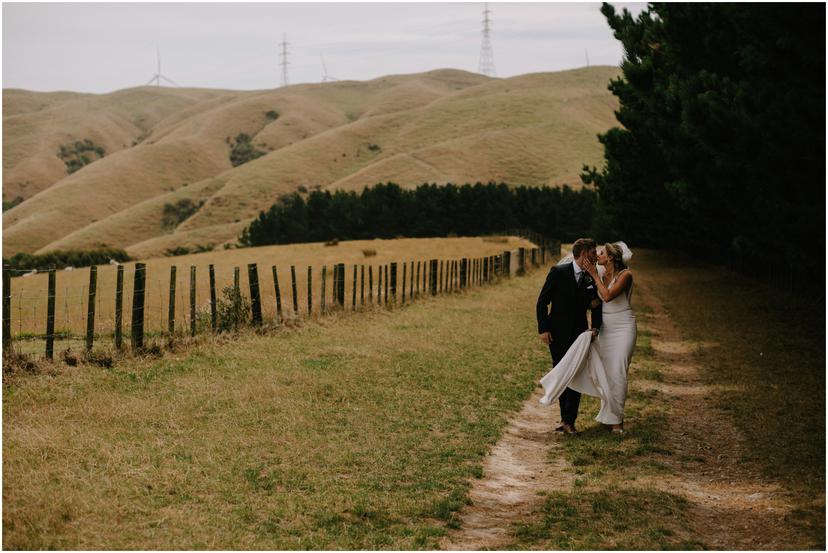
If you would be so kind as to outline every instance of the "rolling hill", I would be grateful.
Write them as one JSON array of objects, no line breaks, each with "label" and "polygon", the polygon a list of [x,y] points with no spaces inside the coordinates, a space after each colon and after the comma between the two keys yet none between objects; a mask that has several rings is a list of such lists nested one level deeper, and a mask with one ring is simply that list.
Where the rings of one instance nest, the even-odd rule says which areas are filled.
[{"label": "rolling hill", "polygon": [[[615,124],[616,99],[606,90],[608,81],[619,74],[617,67],[594,67],[497,79],[447,68],[413,75],[394,75],[363,82],[349,81],[296,85],[272,90],[242,91],[141,87],[100,95],[65,92],[41,93],[12,89],[4,90],[3,196],[5,201],[20,196],[26,201],[4,213],[4,255],[100,245],[122,247],[135,257],[159,255],[172,246],[232,242],[251,218],[281,195],[310,188],[358,190],[383,180],[411,188],[424,182],[457,183],[496,180],[513,184],[578,186],[582,164],[600,165],[603,151],[595,136]],[[106,153],[69,175],[60,148],[85,139]],[[202,204],[199,210],[174,228],[162,225],[164,206],[184,199]],[[229,154],[241,132],[247,135],[260,157],[234,167]]]}]

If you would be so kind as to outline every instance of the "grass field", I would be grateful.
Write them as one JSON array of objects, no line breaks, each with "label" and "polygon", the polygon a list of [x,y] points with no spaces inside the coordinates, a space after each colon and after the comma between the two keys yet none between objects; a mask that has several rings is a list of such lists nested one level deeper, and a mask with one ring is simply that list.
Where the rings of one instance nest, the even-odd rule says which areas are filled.
[{"label": "grass field", "polygon": [[[3,214],[4,255],[60,249],[88,249],[101,242],[146,256],[161,255],[168,246],[234,242],[241,227],[284,194],[310,188],[357,190],[390,180],[410,189],[425,182],[458,184],[493,181],[534,186],[582,185],[579,176],[583,164],[601,165],[602,149],[596,135],[615,125],[617,101],[606,88],[610,79],[618,75],[618,67],[596,67],[495,79],[463,71],[446,69],[411,75],[394,75],[363,82],[344,81],[253,91],[135,88],[109,94],[60,97],[24,91],[5,91],[4,104],[11,115],[4,117],[4,199],[20,194],[27,200]],[[104,146],[108,155],[67,176],[57,153],[61,144],[87,137]],[[185,198],[204,205],[174,230],[163,226],[163,206]],[[232,140],[240,133],[248,134],[254,147],[265,155],[234,168],[229,160]],[[280,114],[275,120],[266,116],[271,110]]]},{"label": "grass field", "polygon": [[[346,263],[346,300],[352,301],[353,265],[365,265],[365,287],[369,285],[369,266],[373,267],[373,292],[365,291],[365,302],[369,302],[369,292],[375,299],[379,265],[407,262],[407,284],[411,282],[410,267],[414,261],[416,278],[417,263],[433,259],[451,259],[484,257],[523,247],[535,247],[529,242],[517,237],[451,238],[344,241],[335,246],[326,246],[322,243],[298,244],[226,250],[174,257],[146,259],[147,289],[146,330],[159,332],[167,328],[170,267],[176,265],[176,329],[186,333],[190,327],[189,306],[190,266],[196,266],[196,301],[198,311],[209,312],[209,265],[214,263],[218,296],[224,287],[234,285],[234,267],[240,267],[240,288],[249,298],[248,263],[257,263],[265,319],[274,320],[276,315],[275,290],[271,267],[276,265],[284,317],[307,316],[307,268],[312,266],[313,314],[319,314],[321,302],[321,275],[323,266],[327,266],[326,289],[327,306],[332,302],[332,266],[337,263]],[[12,336],[44,335],[46,327],[48,275],[44,273],[12,279]],[[56,277],[55,319],[56,331],[68,335],[84,335],[86,327],[89,269],[78,269],[73,271],[58,271]],[[111,334],[115,325],[116,266],[107,265],[98,267],[95,330],[102,335]],[[126,263],[124,274],[124,333],[128,336],[135,263]],[[291,264],[296,270],[299,313],[293,313],[291,283]],[[25,351],[43,352],[43,340],[20,343]],[[398,288],[402,286],[402,265],[397,274]],[[375,251],[375,255],[366,258],[365,250]]]},{"label": "grass field", "polygon": [[[675,358],[676,363],[697,362],[705,397],[713,408],[701,418],[676,408],[702,410],[702,401],[678,402],[664,391],[682,385],[664,375],[672,369],[653,353],[650,310],[632,295],[640,332],[630,371],[630,392],[626,405],[627,432],[620,440],[592,422],[600,403],[586,396],[581,405],[582,435],[564,442],[566,458],[577,477],[571,490],[549,493],[543,508],[524,523],[512,528],[515,549],[718,549],[713,540],[729,535],[761,549],[825,549],[825,397],[824,300],[790,295],[710,264],[669,252],[639,252],[632,266],[663,304],[687,345],[687,359]],[[759,490],[780,502],[766,512],[751,504]],[[710,490],[713,498],[712,515],[711,506],[679,492],[683,489]],[[731,418],[736,430],[722,436],[713,418]],[[731,508],[716,504],[731,487],[747,490],[731,496]],[[694,453],[690,436],[698,435],[704,451]],[[688,481],[688,488],[652,484]],[[731,451],[741,451],[740,457],[730,459]],[[668,430],[668,418],[675,424]]]},{"label": "grass field", "polygon": [[599,399],[583,395],[579,412],[579,426],[582,431],[578,438],[564,441],[565,456],[576,476],[572,490],[550,492],[539,490],[546,498],[542,509],[533,517],[511,529],[516,549],[621,550],[705,549],[705,544],[687,532],[688,501],[680,495],[657,489],[648,483],[649,478],[670,471],[663,459],[673,454],[665,445],[664,434],[668,405],[661,393],[651,387],[650,382],[663,382],[663,366],[654,359],[651,338],[649,309],[633,301],[638,329],[638,337],[630,371],[629,390],[625,407],[625,417],[629,422],[626,435],[620,437],[607,432],[604,426],[593,421],[600,408]]},{"label": "grass field", "polygon": [[8,549],[432,549],[465,502],[469,479],[481,477],[481,459],[496,440],[510,412],[518,408],[548,364],[548,352],[538,344],[533,316],[540,272],[464,293],[422,301],[397,310],[338,315],[266,337],[245,333],[160,359],[129,359],[110,370],[89,366],[59,369],[59,375],[30,375],[3,381],[3,546]]},{"label": "grass field", "polygon": [[811,540],[819,548],[825,548],[825,298],[791,295],[732,272],[681,256],[664,253],[658,263],[659,294],[671,315],[690,339],[711,344],[694,352],[719,407],[731,416],[744,437],[747,450],[740,462],[758,469],[764,477],[783,486],[798,507],[786,523]]}]

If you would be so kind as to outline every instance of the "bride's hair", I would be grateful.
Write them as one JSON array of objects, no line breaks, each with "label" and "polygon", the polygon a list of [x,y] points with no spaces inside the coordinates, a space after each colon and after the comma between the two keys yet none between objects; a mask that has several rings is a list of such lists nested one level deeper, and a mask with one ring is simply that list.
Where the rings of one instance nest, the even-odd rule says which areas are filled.
[{"label": "bride's hair", "polygon": [[621,248],[617,245],[612,243],[605,243],[604,248],[606,253],[611,259],[613,263],[616,270],[623,270],[627,268],[627,266],[623,260],[623,252]]}]

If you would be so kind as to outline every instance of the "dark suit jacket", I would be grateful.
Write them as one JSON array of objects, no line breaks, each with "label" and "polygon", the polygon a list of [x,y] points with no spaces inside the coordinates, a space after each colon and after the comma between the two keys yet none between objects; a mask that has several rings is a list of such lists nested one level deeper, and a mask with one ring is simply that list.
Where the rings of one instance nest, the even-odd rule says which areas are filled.
[{"label": "dark suit jacket", "polygon": [[[555,364],[560,360],[578,336],[589,328],[586,312],[591,301],[599,296],[591,278],[587,273],[580,289],[576,282],[573,264],[567,263],[551,267],[537,301],[536,311],[539,333],[550,332],[552,339],[550,350]],[[601,305],[592,310],[593,328],[601,328]]]}]

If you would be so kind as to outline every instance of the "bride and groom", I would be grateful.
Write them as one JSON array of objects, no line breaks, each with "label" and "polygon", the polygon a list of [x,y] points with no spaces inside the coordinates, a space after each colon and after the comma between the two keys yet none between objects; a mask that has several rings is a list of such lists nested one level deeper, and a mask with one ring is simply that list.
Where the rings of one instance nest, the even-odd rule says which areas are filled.
[{"label": "bride and groom", "polygon": [[[601,398],[601,407],[596,420],[610,427],[613,433],[623,433],[624,406],[627,390],[627,373],[636,339],[637,329],[630,302],[634,277],[626,264],[633,254],[623,242],[609,243],[599,248],[593,239],[581,238],[573,244],[572,253],[551,269],[538,298],[536,311],[540,341],[549,346],[554,368],[540,380],[545,392],[540,402],[547,405],[558,399],[560,407],[562,424],[556,431],[576,435],[575,422],[582,393]],[[591,311],[591,326],[586,316]]]}]

